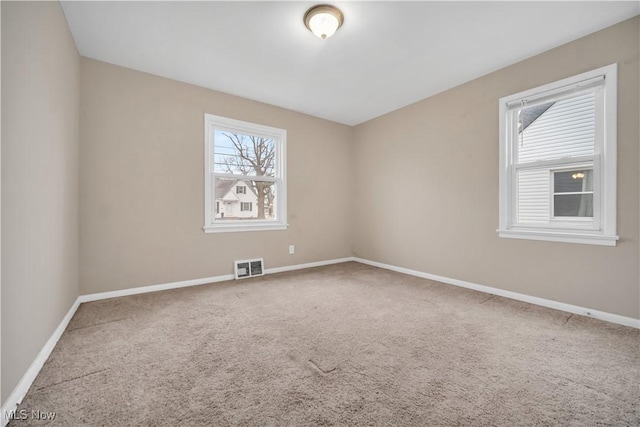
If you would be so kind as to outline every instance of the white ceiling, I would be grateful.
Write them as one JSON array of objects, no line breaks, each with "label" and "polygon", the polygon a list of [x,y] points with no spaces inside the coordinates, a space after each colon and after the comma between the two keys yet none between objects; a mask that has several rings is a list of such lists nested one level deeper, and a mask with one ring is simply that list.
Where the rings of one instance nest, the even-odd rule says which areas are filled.
[{"label": "white ceiling", "polygon": [[303,24],[304,11],[318,3],[269,1],[248,2],[62,2],[61,4],[81,55],[351,125],[355,125],[624,20],[640,13],[640,2],[567,2],[334,2],[344,13],[345,23],[331,39],[321,40],[310,33]]}]

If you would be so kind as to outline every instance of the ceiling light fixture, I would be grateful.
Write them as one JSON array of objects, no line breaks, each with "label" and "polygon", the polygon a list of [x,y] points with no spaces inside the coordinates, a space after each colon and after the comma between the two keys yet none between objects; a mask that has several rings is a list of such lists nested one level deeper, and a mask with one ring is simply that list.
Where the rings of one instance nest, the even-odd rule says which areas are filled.
[{"label": "ceiling light fixture", "polygon": [[304,16],[304,22],[306,27],[315,35],[320,38],[325,39],[331,37],[344,22],[344,17],[341,11],[336,7],[329,5],[318,5],[308,9]]}]

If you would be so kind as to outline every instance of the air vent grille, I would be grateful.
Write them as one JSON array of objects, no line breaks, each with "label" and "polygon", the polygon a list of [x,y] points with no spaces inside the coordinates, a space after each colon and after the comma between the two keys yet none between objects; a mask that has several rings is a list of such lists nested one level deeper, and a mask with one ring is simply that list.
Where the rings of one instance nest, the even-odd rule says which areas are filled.
[{"label": "air vent grille", "polygon": [[235,275],[236,279],[241,279],[251,277],[264,275],[263,257],[258,259],[242,260],[235,261]]}]

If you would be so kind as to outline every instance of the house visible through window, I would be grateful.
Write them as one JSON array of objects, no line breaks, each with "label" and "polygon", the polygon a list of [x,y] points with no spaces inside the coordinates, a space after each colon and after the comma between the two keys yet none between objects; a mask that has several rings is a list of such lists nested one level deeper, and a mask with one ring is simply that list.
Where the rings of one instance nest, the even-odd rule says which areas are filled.
[{"label": "house visible through window", "polygon": [[500,236],[504,237],[611,245],[617,241],[616,230],[616,92],[617,68],[615,64],[541,87],[500,99]]},{"label": "house visible through window", "polygon": [[286,134],[285,130],[205,114],[205,232],[251,231],[281,229],[286,229]]}]

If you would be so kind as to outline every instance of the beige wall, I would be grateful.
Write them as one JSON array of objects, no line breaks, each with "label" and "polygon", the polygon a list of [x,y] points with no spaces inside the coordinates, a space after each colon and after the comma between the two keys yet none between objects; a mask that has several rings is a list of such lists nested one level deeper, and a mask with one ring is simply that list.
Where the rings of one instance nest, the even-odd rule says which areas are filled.
[{"label": "beige wall", "polygon": [[[233,273],[233,260],[263,256],[269,268],[351,256],[350,207],[353,184],[352,167],[352,128],[317,118],[89,59],[82,58],[80,171],[81,293],[87,294]],[[289,230],[271,231],[205,234],[202,229],[204,222],[203,155],[205,112],[217,115],[287,129],[288,212]],[[290,243],[296,246],[295,256],[287,254]]]},{"label": "beige wall", "polygon": [[78,294],[78,171],[79,57],[59,3],[25,3],[2,2],[2,210],[2,304],[1,309],[2,373],[1,398],[4,402],[70,308]]},{"label": "beige wall", "polygon": [[[356,189],[355,209],[356,225],[354,251],[360,257],[448,277],[636,318],[640,317],[639,270],[639,113],[638,99],[639,87],[639,18],[632,19],[488,75],[358,126],[355,130]],[[620,237],[617,247],[610,247],[498,238],[496,231],[498,224],[498,98],[609,64],[619,63],[618,114],[618,233]]]}]

